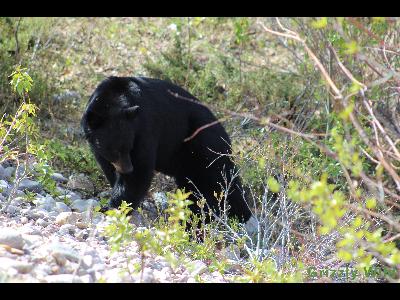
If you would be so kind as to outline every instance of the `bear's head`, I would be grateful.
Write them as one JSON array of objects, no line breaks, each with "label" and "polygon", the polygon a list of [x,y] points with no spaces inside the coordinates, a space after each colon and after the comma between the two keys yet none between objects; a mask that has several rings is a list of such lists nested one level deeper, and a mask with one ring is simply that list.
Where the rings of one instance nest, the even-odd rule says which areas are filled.
[{"label": "bear's head", "polygon": [[[90,99],[89,103],[81,121],[81,125],[86,139],[95,153],[111,163],[115,168],[118,173],[125,174],[129,173],[133,171],[133,167],[130,155],[132,150],[135,137],[134,122],[139,109],[138,105],[132,105],[126,92],[126,89],[122,89],[119,85],[110,84],[110,77],[96,88]],[[112,78],[114,81],[120,78]]]}]

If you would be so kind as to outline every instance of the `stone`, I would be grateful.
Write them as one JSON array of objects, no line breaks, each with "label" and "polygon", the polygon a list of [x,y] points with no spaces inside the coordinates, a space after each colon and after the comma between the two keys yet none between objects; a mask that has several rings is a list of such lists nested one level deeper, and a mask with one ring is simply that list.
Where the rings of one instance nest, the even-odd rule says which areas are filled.
[{"label": "stone", "polygon": [[16,260],[5,257],[0,257],[0,270],[2,269],[6,270],[10,268],[13,268],[19,272],[25,274],[30,272],[33,268],[33,264],[26,262]]},{"label": "stone", "polygon": [[55,181],[60,183],[64,183],[68,182],[68,179],[63,176],[62,174],[58,173],[53,173],[51,176],[51,178]]},{"label": "stone", "polygon": [[42,191],[42,187],[40,183],[32,180],[25,178],[21,180],[18,186],[18,190],[23,191],[27,191],[39,193]]},{"label": "stone", "polygon": [[0,244],[4,244],[10,246],[10,247],[22,250],[24,246],[25,242],[21,234],[17,231],[13,229],[9,228],[3,228],[0,228]]},{"label": "stone", "polygon": [[99,205],[97,201],[93,199],[83,200],[79,199],[77,200],[76,200],[72,203],[71,208],[80,212],[83,212],[93,208]]},{"label": "stone", "polygon": [[4,180],[0,180],[0,193],[1,193],[5,194],[9,188],[9,186],[8,182]]},{"label": "stone", "polygon": [[49,223],[41,218],[40,218],[36,220],[35,224],[38,226],[45,227],[49,225]]},{"label": "stone", "polygon": [[22,216],[20,220],[21,224],[25,224],[29,222],[29,219],[27,217],[23,216],[23,218]]},{"label": "stone", "polygon": [[89,238],[89,232],[88,234],[87,230],[81,230],[77,232],[76,231],[75,236],[78,240],[83,241],[87,240],[88,236]]},{"label": "stone", "polygon": [[2,180],[6,179],[5,174],[5,169],[0,163],[0,180]]},{"label": "stone", "polygon": [[168,199],[165,193],[161,192],[155,192],[157,193],[153,193],[153,198],[155,203],[158,208],[162,211],[166,209],[168,205]]},{"label": "stone", "polygon": [[76,224],[75,224],[77,228],[81,229],[85,229],[89,227],[90,226],[86,223],[82,222],[76,222]]},{"label": "stone", "polygon": [[15,206],[19,206],[23,203],[25,202],[23,197],[15,197],[15,198],[11,200],[10,204]]},{"label": "stone", "polygon": [[188,268],[190,272],[190,275],[194,277],[194,276],[203,274],[208,269],[207,265],[203,262],[199,260],[196,260],[192,262],[190,267]]},{"label": "stone", "polygon": [[52,256],[58,261],[62,262],[66,260],[68,260],[72,262],[79,262],[80,257],[78,252],[76,251],[71,247],[67,245],[59,243],[54,243],[49,246],[49,251]]},{"label": "stone", "polygon": [[240,250],[238,246],[233,244],[231,245],[230,245],[224,249],[221,250],[221,254],[225,257],[224,258],[231,260],[236,261],[239,259],[240,259]]},{"label": "stone", "polygon": [[43,198],[38,198],[33,201],[36,205],[37,207],[47,211],[52,211],[54,208],[56,204],[56,201],[51,196],[47,196]]},{"label": "stone", "polygon": [[55,206],[55,210],[58,212],[71,212],[71,211],[70,207],[63,202],[59,201],[60,202],[56,202]]},{"label": "stone", "polygon": [[105,281],[108,283],[120,283],[124,282],[124,277],[125,277],[127,273],[125,269],[121,268],[114,268],[106,270],[105,269],[104,275]]},{"label": "stone", "polygon": [[82,191],[91,194],[95,193],[94,192],[94,185],[90,179],[89,177],[84,174],[74,174],[70,176],[67,184],[67,188],[74,190]]},{"label": "stone", "polygon": [[0,202],[5,202],[7,198],[0,193]]},{"label": "stone", "polygon": [[258,223],[257,219],[253,216],[251,216],[251,217],[245,224],[245,228],[250,237],[256,234],[258,230]]},{"label": "stone", "polygon": [[88,274],[84,275],[83,275],[79,277],[82,282],[85,283],[93,283],[92,276],[91,276]]},{"label": "stone", "polygon": [[145,268],[143,271],[143,275],[140,271],[138,277],[140,281],[141,282],[146,283],[150,283],[155,282],[155,280],[154,271],[150,268]]},{"label": "stone", "polygon": [[18,213],[19,213],[20,210],[19,207],[17,207],[13,205],[12,206],[11,204],[7,206],[6,211],[9,214],[14,215]]},{"label": "stone", "polygon": [[10,167],[12,166],[5,168],[4,171],[4,176],[6,180],[12,179],[10,178],[14,175],[16,168],[14,167]]},{"label": "stone", "polygon": [[41,218],[43,219],[47,217],[48,216],[48,212],[44,210],[36,208],[27,211],[26,216],[31,219],[35,219]]},{"label": "stone", "polygon": [[61,226],[59,230],[59,234],[61,235],[74,234],[76,230],[76,227],[74,225],[70,224],[65,224]]},{"label": "stone", "polygon": [[80,218],[80,216],[78,213],[72,212],[60,212],[56,218],[55,223],[59,225],[70,224],[74,225]]},{"label": "stone", "polygon": [[98,194],[98,197],[101,198],[110,198],[111,196],[111,192],[113,191],[109,190],[108,191],[104,191]]},{"label": "stone", "polygon": [[44,278],[45,281],[49,283],[83,283],[82,279],[79,277],[72,274],[59,274],[57,275],[49,275]]},{"label": "stone", "polygon": [[90,255],[84,255],[83,259],[82,257],[82,262],[83,266],[87,269],[92,267],[93,263],[93,257]]}]

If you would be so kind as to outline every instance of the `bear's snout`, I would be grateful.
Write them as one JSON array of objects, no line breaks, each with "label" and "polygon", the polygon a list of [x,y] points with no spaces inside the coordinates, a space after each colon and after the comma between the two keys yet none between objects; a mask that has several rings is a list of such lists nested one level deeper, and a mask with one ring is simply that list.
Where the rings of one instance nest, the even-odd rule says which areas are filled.
[{"label": "bear's snout", "polygon": [[129,157],[127,157],[129,158],[121,159],[115,162],[111,162],[115,169],[118,173],[123,174],[131,173],[133,170],[133,166],[131,161]]}]

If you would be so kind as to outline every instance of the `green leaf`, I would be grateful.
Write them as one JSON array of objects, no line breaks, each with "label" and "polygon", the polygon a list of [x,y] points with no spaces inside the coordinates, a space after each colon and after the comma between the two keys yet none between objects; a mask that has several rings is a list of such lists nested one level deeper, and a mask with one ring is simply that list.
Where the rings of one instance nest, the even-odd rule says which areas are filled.
[{"label": "green leaf", "polygon": [[376,206],[376,200],[374,198],[370,198],[366,200],[366,208],[370,209],[371,210],[375,208]]},{"label": "green leaf", "polygon": [[315,21],[311,22],[311,26],[316,29],[321,29],[326,27],[328,23],[327,17],[322,17]]},{"label": "green leaf", "polygon": [[267,183],[268,187],[272,192],[277,193],[278,193],[280,189],[280,185],[276,179],[270,176],[269,178],[268,176]]}]

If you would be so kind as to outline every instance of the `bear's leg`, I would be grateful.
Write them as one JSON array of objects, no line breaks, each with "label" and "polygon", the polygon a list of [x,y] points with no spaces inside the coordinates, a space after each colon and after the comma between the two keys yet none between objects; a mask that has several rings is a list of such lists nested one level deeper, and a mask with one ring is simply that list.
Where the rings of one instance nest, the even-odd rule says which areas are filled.
[{"label": "bear's leg", "polygon": [[117,178],[116,174],[115,169],[110,162],[109,162],[102,157],[94,151],[92,151],[94,155],[96,160],[100,166],[104,173],[112,188],[113,188]]},{"label": "bear's leg", "polygon": [[121,202],[124,200],[127,202],[132,204],[132,208],[137,208],[145,196],[147,192],[150,187],[151,183],[154,173],[154,164],[152,160],[148,161],[144,160],[139,163],[133,163],[134,167],[133,172],[126,174],[121,174],[117,173],[117,179],[112,192],[112,196],[109,204],[111,208],[116,208],[120,206]]}]

